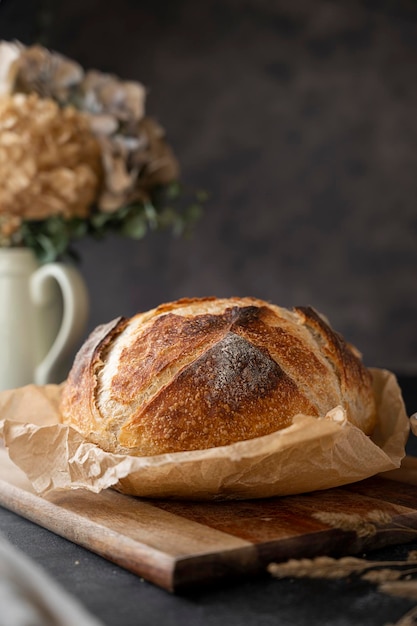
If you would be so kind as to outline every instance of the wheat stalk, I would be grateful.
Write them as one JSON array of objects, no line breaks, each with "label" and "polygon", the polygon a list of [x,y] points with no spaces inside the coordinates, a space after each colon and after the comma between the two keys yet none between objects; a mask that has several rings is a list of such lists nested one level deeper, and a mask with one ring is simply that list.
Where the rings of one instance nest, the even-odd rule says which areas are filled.
[{"label": "wheat stalk", "polygon": [[394,530],[401,530],[415,534],[417,530],[393,521],[392,515],[385,511],[375,509],[366,513],[366,516],[354,513],[341,513],[321,511],[313,512],[313,517],[333,528],[349,532],[355,532],[357,536],[363,538],[373,536],[378,532],[386,532]]},{"label": "wheat stalk", "polygon": [[[378,585],[378,590],[388,594],[417,600],[417,580],[409,580],[410,576],[417,574],[417,550],[411,550],[408,554],[406,560],[396,561],[372,561],[355,557],[334,558],[326,556],[321,556],[311,559],[292,559],[283,563],[270,563],[267,569],[275,578],[314,578],[335,579],[355,575],[368,582]],[[376,508],[365,515],[319,511],[313,514],[315,518],[331,527],[344,531],[356,533],[359,538],[371,537],[377,533],[395,530],[403,530],[414,534],[416,530],[393,521],[392,515]],[[388,624],[385,626],[417,626],[417,605],[394,624]]]}]

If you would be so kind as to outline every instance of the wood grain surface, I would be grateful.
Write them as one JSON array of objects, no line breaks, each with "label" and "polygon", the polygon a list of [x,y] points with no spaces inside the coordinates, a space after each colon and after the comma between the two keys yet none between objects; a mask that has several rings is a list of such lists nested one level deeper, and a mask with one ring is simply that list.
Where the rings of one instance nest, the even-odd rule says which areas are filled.
[{"label": "wood grain surface", "polygon": [[[343,487],[307,494],[262,500],[212,503],[147,500],[126,496],[110,489],[96,495],[85,491],[59,492],[44,498],[35,494],[25,476],[11,463],[5,450],[0,448],[0,504],[13,511],[170,591],[183,591],[194,586],[263,573],[270,562],[325,554],[339,556],[413,540],[417,530],[417,459],[407,457],[401,470]],[[365,522],[376,512],[387,514],[390,522],[363,537],[352,531],[341,530],[318,519],[320,512],[336,515],[353,513]]]}]

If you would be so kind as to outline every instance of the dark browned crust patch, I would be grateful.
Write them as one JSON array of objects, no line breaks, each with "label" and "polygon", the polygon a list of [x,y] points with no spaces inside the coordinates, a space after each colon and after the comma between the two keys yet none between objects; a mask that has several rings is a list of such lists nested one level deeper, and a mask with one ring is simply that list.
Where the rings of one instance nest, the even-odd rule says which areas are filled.
[{"label": "dark browned crust patch", "polygon": [[[141,407],[123,427],[119,436],[120,445],[130,447],[136,441],[141,440],[149,448],[155,441],[159,452],[199,449],[203,440],[206,447],[215,447],[268,434],[291,424],[293,416],[298,413],[317,415],[317,411],[271,356],[266,347],[255,345],[236,333],[229,330],[221,339],[183,370],[146,405]],[[259,308],[249,307],[244,309],[228,311],[228,326],[234,330],[252,321],[264,326],[259,319]]]}]

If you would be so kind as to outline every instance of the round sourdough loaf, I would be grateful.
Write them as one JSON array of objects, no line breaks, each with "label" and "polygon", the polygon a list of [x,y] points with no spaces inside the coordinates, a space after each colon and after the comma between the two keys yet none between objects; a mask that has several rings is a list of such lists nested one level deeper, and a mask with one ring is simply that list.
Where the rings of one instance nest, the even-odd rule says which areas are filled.
[{"label": "round sourdough loaf", "polygon": [[376,420],[371,374],[364,366],[357,351],[343,340],[314,309],[301,307],[289,311],[255,298],[222,298],[181,299],[128,319],[120,318],[97,328],[89,337],[77,355],[63,390],[61,409],[63,420],[106,451],[141,456],[217,447],[269,434],[289,426],[297,413],[323,417],[332,408],[342,405],[346,410],[348,420],[367,434],[372,432]]}]

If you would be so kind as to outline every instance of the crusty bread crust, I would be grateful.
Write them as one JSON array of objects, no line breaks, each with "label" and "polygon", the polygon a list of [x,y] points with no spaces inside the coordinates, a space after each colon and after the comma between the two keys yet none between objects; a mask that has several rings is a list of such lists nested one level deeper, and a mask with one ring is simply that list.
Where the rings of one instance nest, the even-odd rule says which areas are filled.
[{"label": "crusty bread crust", "polygon": [[320,417],[339,404],[346,408],[348,420],[368,434],[372,433],[376,421],[371,374],[362,364],[359,354],[310,307],[299,307],[291,311],[254,298],[201,298],[179,300],[127,319],[120,318],[94,330],[78,354],[64,388],[61,407],[63,421],[72,425],[91,441],[108,451],[141,456],[217,447],[268,434],[291,425],[294,415],[302,413]]}]

